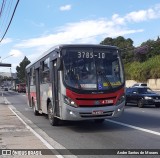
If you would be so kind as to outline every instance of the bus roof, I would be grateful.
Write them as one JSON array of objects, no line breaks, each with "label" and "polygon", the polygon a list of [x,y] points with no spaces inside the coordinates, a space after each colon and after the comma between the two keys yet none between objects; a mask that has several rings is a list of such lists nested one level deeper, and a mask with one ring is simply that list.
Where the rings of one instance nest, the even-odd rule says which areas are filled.
[{"label": "bus roof", "polygon": [[62,45],[57,45],[53,47],[52,47],[41,55],[34,61],[32,62],[28,65],[27,64],[26,70],[28,68],[37,62],[42,58],[49,54],[50,53],[55,50],[61,49],[65,47],[65,48],[70,47],[70,48],[73,47],[80,47],[78,48],[83,47],[93,47],[91,48],[98,47],[105,48],[118,49],[118,47],[109,45],[94,44],[60,44]]}]

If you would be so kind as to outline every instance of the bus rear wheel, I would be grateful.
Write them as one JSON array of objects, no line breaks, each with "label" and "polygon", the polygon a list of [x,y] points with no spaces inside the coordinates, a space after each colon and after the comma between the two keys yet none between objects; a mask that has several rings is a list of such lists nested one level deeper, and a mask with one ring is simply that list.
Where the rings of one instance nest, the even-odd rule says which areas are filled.
[{"label": "bus rear wheel", "polygon": [[51,102],[49,102],[47,110],[48,112],[48,118],[51,125],[54,126],[58,125],[59,121],[59,119],[55,117],[55,111],[53,109]]}]

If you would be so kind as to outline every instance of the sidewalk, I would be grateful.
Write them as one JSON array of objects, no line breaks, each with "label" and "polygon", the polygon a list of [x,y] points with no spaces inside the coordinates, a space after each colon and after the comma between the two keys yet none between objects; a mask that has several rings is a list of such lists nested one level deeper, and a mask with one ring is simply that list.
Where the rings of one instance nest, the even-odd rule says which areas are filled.
[{"label": "sidewalk", "polygon": [[[31,130],[27,128],[25,124],[21,122],[17,116],[13,113],[9,107],[10,106],[6,104],[4,99],[1,95],[0,98],[0,157],[3,158],[10,158],[14,157],[19,158],[17,157],[30,158],[34,157],[47,158],[56,158],[56,156],[54,155],[41,155],[41,150],[37,150],[40,149],[48,149],[47,146],[31,132]],[[16,156],[6,154],[5,156],[5,149],[9,151],[10,153],[10,150],[8,149],[14,150],[18,149],[19,150],[24,150],[25,152],[19,151],[19,154],[16,155],[16,152],[15,154]],[[25,149],[28,150],[30,149],[34,150],[35,148],[37,155],[34,155],[32,154],[34,153],[29,151],[29,154],[27,150],[27,155],[25,157],[26,152]],[[19,155],[24,154],[23,156],[22,156]],[[30,155],[32,155],[33,156],[27,156]],[[2,152],[3,149],[3,154]]]}]

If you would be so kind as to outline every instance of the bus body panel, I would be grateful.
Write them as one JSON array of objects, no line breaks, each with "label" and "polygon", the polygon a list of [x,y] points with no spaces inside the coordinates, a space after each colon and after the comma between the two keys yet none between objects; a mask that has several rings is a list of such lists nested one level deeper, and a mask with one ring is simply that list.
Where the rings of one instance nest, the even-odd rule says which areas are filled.
[{"label": "bus body panel", "polygon": [[119,104],[117,104],[117,100],[124,94],[124,88],[121,89],[115,92],[106,94],[80,94],[73,92],[70,90],[66,89],[66,96],[70,97],[76,103],[78,107],[76,108],[66,104],[63,102],[61,102],[62,106],[62,119],[65,120],[75,120],[102,119],[114,117],[118,117],[124,111],[125,101]]},{"label": "bus body panel", "polygon": [[31,105],[29,106],[32,106],[32,99],[34,101],[35,105],[36,106],[37,106],[37,102],[36,91],[36,86],[32,85],[31,87],[30,85],[30,93]]},{"label": "bus body panel", "polygon": [[51,83],[47,83],[45,84],[41,84],[40,87],[40,91],[41,105],[41,109],[43,113],[47,114],[47,101],[52,101],[52,84]]},{"label": "bus body panel", "polygon": [[114,106],[116,103],[119,97],[123,95],[124,93],[124,88],[121,89],[115,92],[103,94],[98,94],[100,93],[94,94],[80,94],[70,91],[72,90],[66,89],[66,96],[67,96],[75,101],[78,106],[81,107],[86,106],[84,107],[100,106]]},{"label": "bus body panel", "polygon": [[[74,121],[81,120],[98,119],[104,119],[109,118],[116,117],[120,116],[123,112],[124,110],[125,102],[122,102],[122,103],[116,106],[97,107],[77,108],[72,107],[66,104],[65,103],[65,107],[64,105],[62,109],[62,114],[63,120],[70,120]],[[97,112],[97,114],[94,113]]]}]

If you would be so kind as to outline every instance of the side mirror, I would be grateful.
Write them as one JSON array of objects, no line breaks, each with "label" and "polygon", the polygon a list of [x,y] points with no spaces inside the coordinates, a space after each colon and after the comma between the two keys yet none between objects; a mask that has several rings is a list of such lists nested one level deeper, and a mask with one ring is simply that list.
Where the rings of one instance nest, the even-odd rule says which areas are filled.
[{"label": "side mirror", "polygon": [[59,71],[63,70],[63,65],[62,58],[58,57],[57,60],[57,70]]}]

